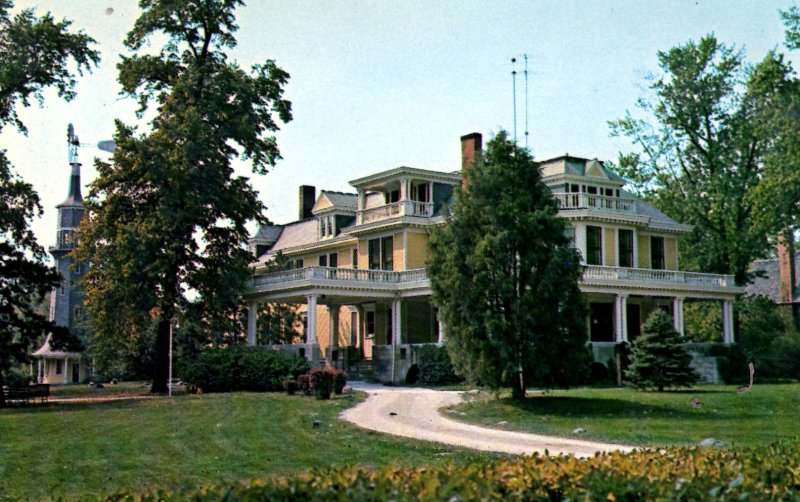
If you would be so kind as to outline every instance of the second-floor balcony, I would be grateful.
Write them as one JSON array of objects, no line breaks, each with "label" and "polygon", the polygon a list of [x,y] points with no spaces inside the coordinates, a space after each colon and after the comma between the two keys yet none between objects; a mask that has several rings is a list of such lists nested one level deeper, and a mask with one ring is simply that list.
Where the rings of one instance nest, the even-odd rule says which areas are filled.
[{"label": "second-floor balcony", "polygon": [[[395,290],[411,288],[429,287],[429,280],[424,268],[401,271],[389,271],[326,267],[309,267],[254,276],[251,286],[251,292],[274,291],[284,288],[311,287],[343,287],[363,289]],[[733,276],[682,271],[600,266],[585,266],[581,285],[618,288],[646,289],[650,288],[680,291],[738,292]]]},{"label": "second-floor balcony", "polygon": [[635,213],[635,208],[634,199],[585,193],[557,193],[553,194],[557,201],[560,210],[589,209],[594,210],[627,213]]},{"label": "second-floor balcony", "polygon": [[364,224],[387,219],[406,216],[429,218],[433,213],[433,204],[426,202],[422,202],[411,200],[405,200],[380,206],[365,209],[357,211],[357,224]]}]

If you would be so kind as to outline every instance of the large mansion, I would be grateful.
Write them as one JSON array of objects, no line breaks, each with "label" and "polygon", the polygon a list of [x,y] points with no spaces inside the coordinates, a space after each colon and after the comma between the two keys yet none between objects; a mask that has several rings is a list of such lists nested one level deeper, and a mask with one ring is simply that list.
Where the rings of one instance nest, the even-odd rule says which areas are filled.
[{"label": "large mansion", "polygon": [[[445,223],[455,186],[462,184],[461,171],[443,172],[401,166],[350,181],[355,193],[320,191],[308,186],[300,187],[298,221],[261,227],[249,243],[257,258],[252,285],[245,295],[249,305],[247,335],[249,344],[257,344],[257,307],[261,303],[297,304],[303,320],[294,343],[275,348],[339,367],[367,360],[381,380],[402,381],[413,363],[416,344],[443,342],[448,328],[439,321],[431,302],[431,289],[425,270],[428,236],[432,226]],[[683,333],[683,304],[686,299],[718,300],[723,313],[723,341],[733,343],[732,302],[741,289],[735,286],[731,276],[680,271],[678,239],[691,230],[622,189],[627,182],[603,166],[599,160],[564,156],[540,162],[541,175],[560,205],[559,215],[571,223],[574,242],[586,266],[580,286],[586,296],[590,310],[586,336],[595,360],[604,363],[613,356],[614,343],[636,339],[649,312],[661,308],[672,314],[677,332]],[[473,133],[461,138],[462,170],[468,168],[482,147],[481,134]],[[268,265],[279,252],[289,261],[289,269],[269,273]]]}]

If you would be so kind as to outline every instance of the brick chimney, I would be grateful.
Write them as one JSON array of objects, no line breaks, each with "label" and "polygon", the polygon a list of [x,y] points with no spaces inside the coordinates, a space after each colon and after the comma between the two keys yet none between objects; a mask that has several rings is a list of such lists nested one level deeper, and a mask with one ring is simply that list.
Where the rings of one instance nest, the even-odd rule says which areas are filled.
[{"label": "brick chimney", "polygon": [[793,294],[796,278],[794,247],[793,236],[791,235],[787,238],[786,234],[781,234],[778,238],[778,248],[777,252],[780,276],[780,303],[791,303],[793,299]]},{"label": "brick chimney", "polygon": [[467,170],[475,161],[476,154],[482,150],[482,136],[480,133],[474,132],[461,137],[462,167],[461,166],[462,176],[462,187],[466,188],[466,178],[465,174]]},{"label": "brick chimney", "polygon": [[314,186],[303,185],[299,187],[299,207],[298,218],[301,220],[312,217],[312,210],[316,200],[316,190]]}]

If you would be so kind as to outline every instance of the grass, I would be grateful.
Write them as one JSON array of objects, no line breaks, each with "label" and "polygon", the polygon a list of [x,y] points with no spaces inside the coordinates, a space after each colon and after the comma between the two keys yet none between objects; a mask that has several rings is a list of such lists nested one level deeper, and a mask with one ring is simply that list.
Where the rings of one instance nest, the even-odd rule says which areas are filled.
[{"label": "grass", "polygon": [[[629,389],[580,389],[550,392],[527,397],[524,401],[517,402],[508,397],[481,399],[458,405],[449,416],[458,419],[497,428],[645,446],[682,445],[694,445],[711,436],[729,445],[749,446],[762,445],[782,440],[797,440],[800,436],[800,384],[757,385],[748,393],[738,394],[734,386],[702,386],[686,392],[640,392]],[[695,409],[690,401],[695,397],[700,398],[702,409]],[[572,434],[576,428],[586,429],[582,434]]]},{"label": "grass", "polygon": [[391,465],[437,465],[453,461],[467,462],[488,456],[478,452],[417,441],[398,439],[354,427],[336,418],[343,409],[356,403],[363,395],[342,397],[328,401],[317,401],[312,397],[275,394],[233,393],[97,403],[57,403],[0,410],[0,497],[40,498],[62,496],[69,499],[88,498],[122,490],[169,489],[192,488],[211,481],[229,483],[248,478],[293,474],[307,470],[345,464],[357,464],[368,467]]},{"label": "grass", "polygon": [[149,395],[150,386],[150,382],[122,382],[117,384],[104,383],[102,388],[92,387],[87,384],[53,385],[50,386],[50,398],[57,399],[74,399],[87,398],[110,397],[127,397]]}]

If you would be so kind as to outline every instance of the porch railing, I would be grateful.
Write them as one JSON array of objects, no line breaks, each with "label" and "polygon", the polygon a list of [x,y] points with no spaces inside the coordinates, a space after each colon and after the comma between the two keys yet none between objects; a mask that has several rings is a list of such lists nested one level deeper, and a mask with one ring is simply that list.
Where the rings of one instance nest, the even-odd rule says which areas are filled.
[{"label": "porch railing", "polygon": [[553,194],[557,201],[560,209],[564,210],[579,209],[592,209],[628,213],[635,213],[634,199],[592,194],[584,193],[557,193]]},{"label": "porch railing", "polygon": [[584,280],[629,280],[647,282],[694,285],[701,286],[726,287],[735,285],[733,276],[729,275],[713,274],[668,270],[663,270],[602,266],[591,265],[586,267],[583,275]]},{"label": "porch railing", "polygon": [[[277,284],[285,284],[302,281],[328,280],[333,281],[342,281],[367,284],[397,284],[428,281],[424,268],[401,271],[389,271],[326,267],[309,267],[254,276],[252,284],[255,287]],[[652,283],[682,284],[697,286],[722,287],[735,287],[733,276],[729,275],[713,274],[679,271],[588,265],[584,268],[583,280],[605,280],[636,281]]]},{"label": "porch railing", "polygon": [[389,271],[326,267],[310,267],[270,273],[253,277],[253,287],[275,284],[282,284],[308,280],[308,281],[319,280],[344,281],[363,283],[387,283],[394,284],[412,282],[427,281],[425,269],[415,269],[404,271]]},{"label": "porch railing", "polygon": [[363,224],[385,219],[403,216],[431,217],[433,205],[427,202],[422,202],[411,200],[405,200],[358,211],[358,223]]}]

